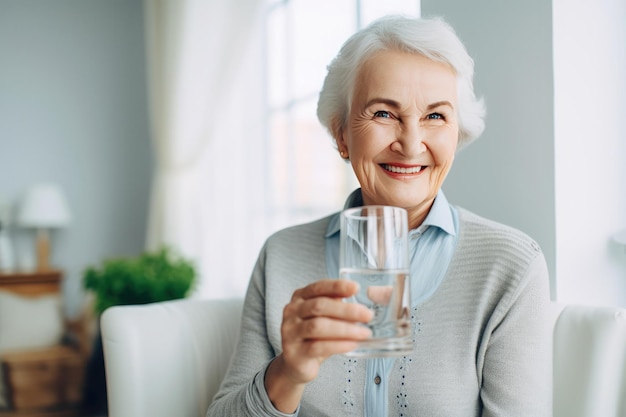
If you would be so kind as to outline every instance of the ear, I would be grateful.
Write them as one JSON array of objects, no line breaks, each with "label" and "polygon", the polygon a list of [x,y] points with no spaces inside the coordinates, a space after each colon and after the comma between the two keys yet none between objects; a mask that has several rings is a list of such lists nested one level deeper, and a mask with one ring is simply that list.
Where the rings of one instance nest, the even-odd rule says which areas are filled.
[{"label": "ear", "polygon": [[342,125],[342,122],[338,119],[333,119],[331,125],[331,133],[336,143],[337,147],[340,152],[343,151],[347,153],[348,150],[344,136],[345,135],[345,131]]}]

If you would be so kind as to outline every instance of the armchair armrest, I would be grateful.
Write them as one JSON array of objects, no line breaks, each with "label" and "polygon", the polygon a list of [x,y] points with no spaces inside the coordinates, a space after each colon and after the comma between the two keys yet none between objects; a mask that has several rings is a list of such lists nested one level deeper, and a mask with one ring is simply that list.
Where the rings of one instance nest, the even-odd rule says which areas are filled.
[{"label": "armchair armrest", "polygon": [[109,417],[139,417],[204,416],[209,405],[218,388],[227,369],[237,340],[243,303],[243,299],[217,300],[183,299],[136,306],[118,306],[107,309],[101,317],[101,327],[106,373]]}]

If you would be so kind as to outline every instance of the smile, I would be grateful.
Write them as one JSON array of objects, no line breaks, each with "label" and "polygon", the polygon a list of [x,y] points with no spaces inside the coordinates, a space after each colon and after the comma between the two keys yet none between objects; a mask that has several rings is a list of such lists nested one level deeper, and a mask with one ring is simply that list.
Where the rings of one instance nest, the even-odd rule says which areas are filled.
[{"label": "smile", "polygon": [[382,167],[386,170],[393,173],[406,174],[414,174],[419,172],[424,168],[423,166],[407,167],[400,167],[392,165],[386,164],[381,164],[381,168]]}]

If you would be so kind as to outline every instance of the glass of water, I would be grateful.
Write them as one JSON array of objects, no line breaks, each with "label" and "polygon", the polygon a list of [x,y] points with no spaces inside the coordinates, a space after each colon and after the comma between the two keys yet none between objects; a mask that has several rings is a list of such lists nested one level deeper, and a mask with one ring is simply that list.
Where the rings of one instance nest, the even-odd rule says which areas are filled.
[{"label": "glass of water", "polygon": [[380,357],[405,355],[413,350],[410,317],[410,293],[408,243],[408,223],[406,210],[398,207],[373,205],[353,208],[342,211],[341,217],[340,248],[340,278],[356,281],[360,286],[359,292],[345,301],[359,303],[374,311],[374,317],[367,325],[372,331],[372,337],[359,343],[359,347],[346,355],[358,357]]}]

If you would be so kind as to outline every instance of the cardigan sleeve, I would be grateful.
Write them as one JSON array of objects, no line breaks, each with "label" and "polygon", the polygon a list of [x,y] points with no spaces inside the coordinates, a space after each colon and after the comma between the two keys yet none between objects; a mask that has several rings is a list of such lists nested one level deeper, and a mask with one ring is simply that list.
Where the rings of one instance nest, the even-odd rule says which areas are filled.
[{"label": "cardigan sleeve", "polygon": [[285,414],[275,409],[268,396],[264,383],[264,377],[268,366],[275,356],[274,351],[268,339],[265,316],[266,312],[265,303],[265,273],[264,268],[266,247],[263,248],[256,264],[248,288],[245,299],[238,342],[228,370],[219,390],[207,412],[207,417],[239,416],[262,417],[290,417],[298,414]]},{"label": "cardigan sleeve", "polygon": [[552,417],[552,333],[555,316],[555,308],[549,297],[549,277],[544,256],[539,251],[534,260],[530,263],[517,288],[508,295],[498,307],[499,320],[492,328],[482,370],[483,376],[480,396],[483,404],[482,417],[504,417],[508,416],[525,417]]}]

